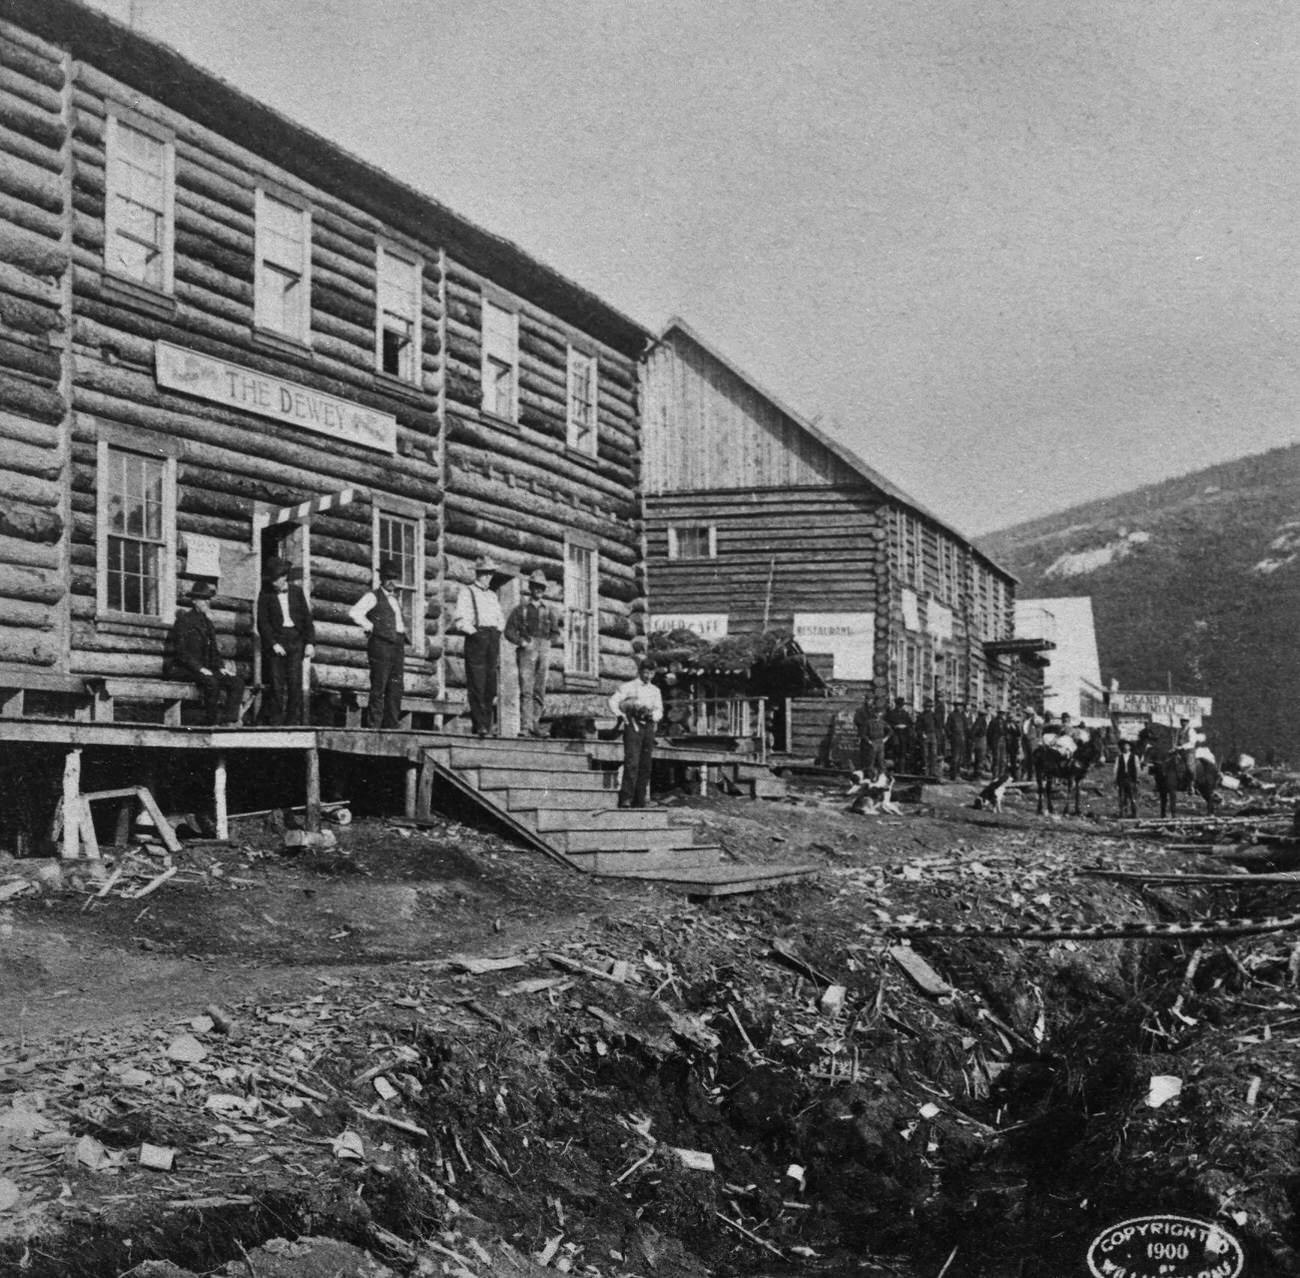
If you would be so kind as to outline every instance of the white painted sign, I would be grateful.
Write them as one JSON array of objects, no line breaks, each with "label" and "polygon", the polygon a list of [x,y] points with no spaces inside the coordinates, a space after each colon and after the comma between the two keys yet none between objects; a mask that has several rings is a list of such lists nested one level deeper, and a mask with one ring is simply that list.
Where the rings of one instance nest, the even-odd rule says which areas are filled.
[{"label": "white painted sign", "polygon": [[903,589],[901,593],[901,607],[904,625],[908,631],[917,632],[921,629],[919,614],[918,595],[910,589]]},{"label": "white painted sign", "polygon": [[953,614],[951,609],[930,599],[927,603],[927,630],[934,639],[949,642],[953,639]]},{"label": "white painted sign", "polygon": [[389,454],[396,453],[396,418],[308,387],[158,340],[155,345],[156,373],[158,385]]},{"label": "white painted sign", "polygon": [[1109,699],[1110,710],[1114,713],[1144,714],[1160,719],[1170,720],[1182,717],[1198,722],[1203,717],[1212,715],[1212,698],[1170,693],[1146,692],[1112,692]]},{"label": "white painted sign", "polygon": [[712,640],[726,637],[728,633],[728,613],[678,613],[652,616],[649,622],[649,633],[664,633],[679,629],[688,630],[704,638]]},{"label": "white painted sign", "polygon": [[873,675],[874,651],[874,614],[869,612],[851,613],[794,613],[794,638],[806,654],[832,655],[834,660],[832,677],[838,679],[871,679]]}]

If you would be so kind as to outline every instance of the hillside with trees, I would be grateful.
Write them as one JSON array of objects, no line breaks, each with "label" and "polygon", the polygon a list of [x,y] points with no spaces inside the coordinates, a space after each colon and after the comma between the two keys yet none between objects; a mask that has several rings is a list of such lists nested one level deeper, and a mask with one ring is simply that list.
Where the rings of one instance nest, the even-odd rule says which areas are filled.
[{"label": "hillside with trees", "polygon": [[1018,598],[1092,596],[1103,680],[1116,679],[1122,689],[1176,691],[1214,697],[1211,737],[1221,753],[1244,749],[1264,761],[1300,759],[1300,469],[1300,446],[1290,446],[1231,462],[992,533],[981,539],[984,550],[1019,576]]}]

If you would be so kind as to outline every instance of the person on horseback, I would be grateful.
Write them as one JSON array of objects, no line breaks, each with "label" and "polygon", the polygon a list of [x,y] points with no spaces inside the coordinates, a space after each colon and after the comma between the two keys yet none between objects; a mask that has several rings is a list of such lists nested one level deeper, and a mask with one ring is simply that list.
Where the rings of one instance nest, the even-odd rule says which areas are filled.
[{"label": "person on horseback", "polygon": [[1044,712],[1045,721],[1042,736],[1042,743],[1051,747],[1064,758],[1069,759],[1074,755],[1078,744],[1074,736],[1070,713],[1062,712],[1059,723],[1053,723],[1050,717],[1050,712]]}]

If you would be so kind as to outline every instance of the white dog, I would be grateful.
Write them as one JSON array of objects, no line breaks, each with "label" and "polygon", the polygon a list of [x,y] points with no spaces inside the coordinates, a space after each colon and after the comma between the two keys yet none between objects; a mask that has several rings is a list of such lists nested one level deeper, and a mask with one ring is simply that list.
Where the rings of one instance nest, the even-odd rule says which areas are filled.
[{"label": "white dog", "polygon": [[893,776],[883,770],[872,778],[860,771],[853,771],[850,787],[847,793],[851,801],[849,811],[866,815],[903,815],[902,810],[892,799]]}]

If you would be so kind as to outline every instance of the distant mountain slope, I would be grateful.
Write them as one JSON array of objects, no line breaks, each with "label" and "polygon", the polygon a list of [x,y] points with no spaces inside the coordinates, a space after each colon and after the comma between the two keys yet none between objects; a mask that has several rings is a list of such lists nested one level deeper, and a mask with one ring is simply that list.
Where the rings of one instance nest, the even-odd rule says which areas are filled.
[{"label": "distant mountain slope", "polygon": [[1300,444],[1241,459],[986,535],[979,540],[990,555],[1020,577],[1019,598],[1092,595],[1103,680],[1117,679],[1122,689],[1172,689],[1215,697],[1211,740],[1222,751],[1243,749],[1264,760],[1271,756],[1300,762]]}]

